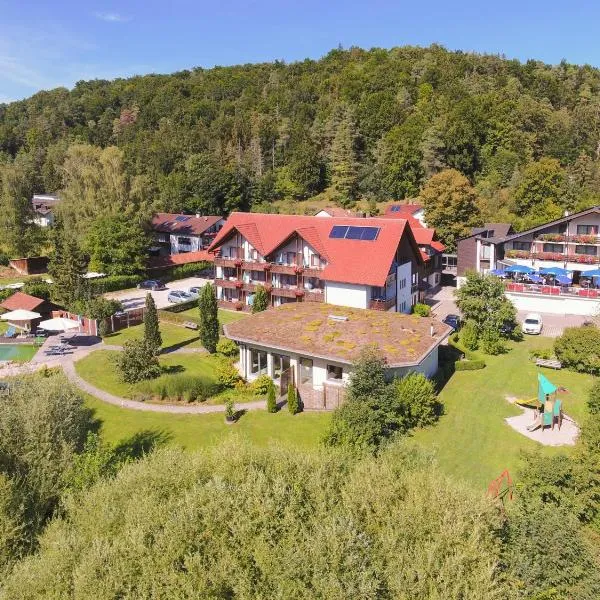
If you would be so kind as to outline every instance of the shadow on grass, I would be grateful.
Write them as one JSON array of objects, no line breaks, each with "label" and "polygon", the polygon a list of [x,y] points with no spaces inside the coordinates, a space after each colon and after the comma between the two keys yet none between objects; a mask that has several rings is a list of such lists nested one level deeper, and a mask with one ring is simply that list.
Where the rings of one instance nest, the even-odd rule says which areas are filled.
[{"label": "shadow on grass", "polygon": [[181,348],[183,348],[197,341],[200,337],[195,337],[179,342],[170,346],[163,347],[160,354],[167,354],[172,353]]},{"label": "shadow on grass", "polygon": [[142,430],[129,438],[120,442],[115,449],[115,453],[122,459],[138,459],[148,454],[157,448],[166,445],[171,439],[173,435],[165,431],[157,430]]},{"label": "shadow on grass", "polygon": [[170,375],[184,372],[185,368],[181,365],[170,365],[168,366],[162,366],[161,369],[161,374],[166,374]]}]

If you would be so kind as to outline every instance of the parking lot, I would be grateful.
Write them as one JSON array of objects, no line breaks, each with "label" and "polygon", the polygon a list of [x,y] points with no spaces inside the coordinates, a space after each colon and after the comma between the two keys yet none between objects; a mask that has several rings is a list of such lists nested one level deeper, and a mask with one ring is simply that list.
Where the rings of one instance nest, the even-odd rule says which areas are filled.
[{"label": "parking lot", "polygon": [[[167,298],[169,292],[176,290],[182,290],[186,291],[191,287],[197,286],[201,287],[212,280],[198,277],[192,277],[167,283],[166,289],[158,291],[150,291],[156,304],[157,308],[161,309],[172,305]],[[104,297],[117,300],[122,303],[124,310],[130,310],[144,307],[146,295],[149,290],[135,288],[121,291],[106,293]]]}]

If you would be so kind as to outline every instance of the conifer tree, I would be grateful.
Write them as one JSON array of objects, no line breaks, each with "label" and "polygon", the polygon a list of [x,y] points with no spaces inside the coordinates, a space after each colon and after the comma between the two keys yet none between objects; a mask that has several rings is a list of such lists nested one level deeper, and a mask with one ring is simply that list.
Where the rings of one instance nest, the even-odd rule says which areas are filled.
[{"label": "conifer tree", "polygon": [[218,307],[216,298],[215,289],[212,284],[208,283],[202,288],[199,299],[200,320],[199,333],[202,345],[211,353],[215,353],[219,337]]},{"label": "conifer tree", "polygon": [[252,306],[252,313],[256,313],[264,311],[268,308],[269,303],[269,299],[268,294],[264,286],[258,285],[255,292],[254,299]]},{"label": "conifer tree", "polygon": [[162,340],[156,306],[153,297],[151,293],[147,293],[145,302],[144,325],[144,340],[155,357],[161,352]]},{"label": "conifer tree", "polygon": [[358,164],[356,152],[356,127],[350,111],[347,107],[343,112],[337,125],[330,152],[331,162],[331,184],[335,194],[335,199],[343,206],[351,206],[356,199],[358,182]]}]

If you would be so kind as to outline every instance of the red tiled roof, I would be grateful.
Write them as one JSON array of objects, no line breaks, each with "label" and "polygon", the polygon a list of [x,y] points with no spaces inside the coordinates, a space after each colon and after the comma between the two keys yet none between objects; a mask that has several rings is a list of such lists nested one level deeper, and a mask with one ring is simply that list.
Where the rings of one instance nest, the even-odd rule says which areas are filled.
[{"label": "red tiled roof", "polygon": [[431,242],[431,247],[438,251],[439,252],[444,252],[446,248],[445,245],[440,242],[436,240],[435,240]]},{"label": "red tiled roof", "polygon": [[[391,203],[386,207],[385,216],[388,217],[400,218],[404,218],[408,215],[412,216],[419,211],[423,209],[422,205],[414,203],[414,204]],[[391,209],[395,208],[395,210]]]},{"label": "red tiled roof", "polygon": [[[216,216],[203,216],[197,217],[193,215],[186,215],[167,213],[157,213],[152,217],[151,226],[154,231],[168,233],[174,233],[184,235],[200,235],[208,229],[220,221],[224,217]],[[178,222],[174,219],[178,217],[186,217],[185,221]]]},{"label": "red tiled roof", "polygon": [[18,291],[12,295],[1,303],[0,307],[10,311],[21,309],[26,310],[33,311],[38,307],[45,302],[45,300]]},{"label": "red tiled roof", "polygon": [[[401,219],[331,217],[327,218],[304,216],[252,213],[232,213],[208,250],[216,253],[224,241],[236,232],[242,234],[262,256],[267,258],[296,233],[301,237],[329,262],[323,272],[322,279],[331,281],[380,286],[384,284],[395,256],[396,250],[403,236],[408,234],[417,262],[422,260],[410,228],[406,226],[406,221]],[[377,239],[372,241],[344,239],[333,239],[329,237],[332,227],[338,225],[346,225],[381,228]]]},{"label": "red tiled roof", "polygon": [[214,255],[209,253],[205,250],[186,253],[182,253],[168,256],[154,257],[149,258],[147,265],[149,269],[166,268],[172,266],[204,261],[210,262],[214,262]]}]

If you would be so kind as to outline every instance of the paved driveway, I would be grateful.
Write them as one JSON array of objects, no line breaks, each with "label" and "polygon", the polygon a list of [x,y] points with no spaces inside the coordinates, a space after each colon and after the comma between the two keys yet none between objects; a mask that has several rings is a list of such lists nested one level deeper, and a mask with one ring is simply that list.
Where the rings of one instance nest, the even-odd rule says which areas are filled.
[{"label": "paved driveway", "polygon": [[[167,299],[168,293],[174,290],[182,290],[187,291],[190,287],[197,286],[201,287],[212,280],[198,277],[190,277],[192,278],[182,279],[168,283],[165,290],[151,292],[157,307],[160,309],[172,305]],[[122,303],[125,310],[129,310],[143,307],[145,304],[145,298],[148,290],[134,288],[130,289],[107,293],[104,295],[106,298],[119,300]]]},{"label": "paved driveway", "polygon": [[[539,313],[542,317],[544,325],[541,335],[547,337],[557,337],[561,335],[566,327],[581,326],[586,320],[590,320],[590,317],[574,315],[561,315],[546,313]],[[427,303],[431,306],[434,316],[442,320],[447,314],[461,314],[456,306],[453,293],[455,288],[451,286],[444,286],[435,295],[427,299]],[[522,322],[527,314],[533,311],[519,311],[517,314],[518,321]]]}]

